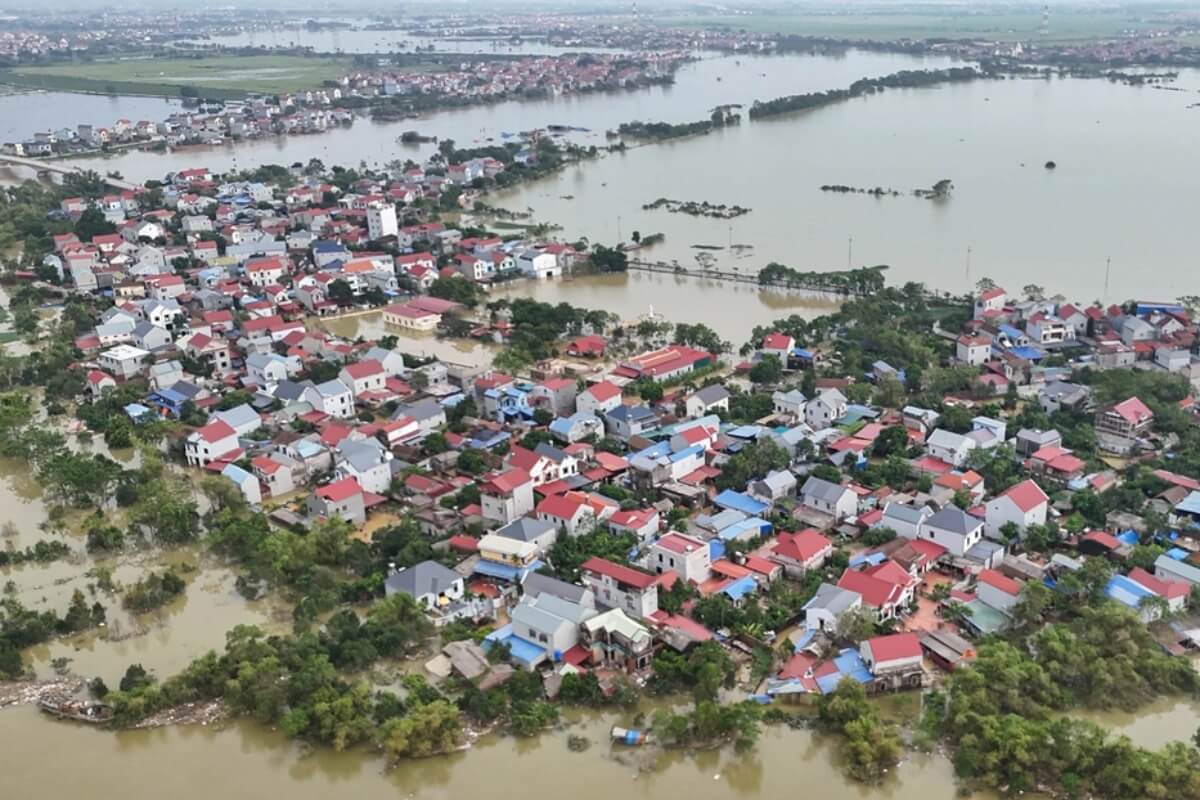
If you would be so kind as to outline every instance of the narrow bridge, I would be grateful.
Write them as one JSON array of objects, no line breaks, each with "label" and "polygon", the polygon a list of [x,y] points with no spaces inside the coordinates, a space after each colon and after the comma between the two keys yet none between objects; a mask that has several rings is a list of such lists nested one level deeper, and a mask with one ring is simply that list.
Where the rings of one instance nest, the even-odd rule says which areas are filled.
[{"label": "narrow bridge", "polygon": [[[81,174],[85,171],[80,168],[7,154],[0,154],[0,163],[5,163],[62,174]],[[142,188],[140,185],[102,175],[102,179],[106,184],[114,189],[132,191]]]}]

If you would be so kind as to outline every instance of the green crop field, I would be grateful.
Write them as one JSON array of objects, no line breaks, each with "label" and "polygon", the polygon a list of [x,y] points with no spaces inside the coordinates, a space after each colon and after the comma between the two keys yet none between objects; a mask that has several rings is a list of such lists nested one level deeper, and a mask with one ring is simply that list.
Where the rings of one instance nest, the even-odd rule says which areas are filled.
[{"label": "green crop field", "polygon": [[[1041,9],[1031,7],[1027,12],[982,9],[967,13],[948,13],[936,10],[895,13],[862,11],[801,12],[786,10],[774,11],[770,10],[738,15],[692,15],[687,17],[663,16],[657,20],[666,27],[726,27],[754,32],[875,40],[938,38],[981,38],[1012,41],[1038,39],[1042,21]],[[1047,41],[1072,41],[1114,36],[1124,31],[1157,27],[1152,20],[1154,15],[1127,9],[1102,10],[1058,9],[1051,8]]]},{"label": "green crop field", "polygon": [[203,96],[227,99],[241,97],[248,93],[272,94],[320,87],[322,81],[337,78],[352,68],[348,58],[283,55],[223,55],[198,58],[145,58],[20,67],[0,72],[0,82],[41,89],[126,94],[179,96],[182,86],[195,87]]}]

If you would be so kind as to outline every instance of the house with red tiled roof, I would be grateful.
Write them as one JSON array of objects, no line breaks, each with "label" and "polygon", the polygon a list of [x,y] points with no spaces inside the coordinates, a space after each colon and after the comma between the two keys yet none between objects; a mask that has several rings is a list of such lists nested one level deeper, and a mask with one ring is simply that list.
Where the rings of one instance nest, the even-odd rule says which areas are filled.
[{"label": "house with red tiled roof", "polygon": [[1006,613],[1019,601],[1022,588],[1019,582],[995,570],[985,569],[978,574],[975,592],[979,600],[990,607]]},{"label": "house with red tiled roof", "polygon": [[773,332],[765,336],[761,344],[760,351],[763,355],[774,355],[785,367],[788,363],[788,359],[796,345],[794,338],[783,333]]},{"label": "house with red tiled roof", "polygon": [[349,388],[356,399],[365,393],[384,391],[387,375],[381,363],[375,359],[365,359],[365,360],[345,365],[339,372],[339,379]]},{"label": "house with red tiled roof", "polygon": [[630,533],[637,537],[639,542],[647,542],[658,533],[660,526],[660,517],[657,511],[652,508],[642,509],[623,510],[613,513],[607,520],[608,527],[616,533]]},{"label": "house with red tiled roof", "polygon": [[608,381],[602,381],[588,387],[577,396],[576,403],[578,411],[600,416],[622,404],[622,393],[620,388]]},{"label": "house with red tiled roof", "polygon": [[576,536],[588,532],[595,523],[597,515],[594,508],[586,501],[585,497],[572,493],[545,497],[535,508],[535,514],[539,520],[549,522],[565,530],[568,536]]},{"label": "house with red tiled roof", "polygon": [[903,686],[920,687],[923,676],[923,652],[918,635],[911,632],[905,632],[870,638],[860,644],[860,656],[874,677],[876,686],[886,686],[890,688],[899,688]]},{"label": "house with red tiled roof", "polygon": [[185,456],[188,464],[192,466],[203,467],[238,449],[237,431],[222,419],[215,419],[189,434],[185,442]]},{"label": "house with red tiled roof", "polygon": [[658,611],[658,577],[627,566],[622,565],[594,556],[582,564],[580,568],[583,585],[591,590],[598,605],[608,608],[619,608],[632,618],[639,619],[650,617]]},{"label": "house with red tiled roof", "polygon": [[1147,434],[1152,426],[1154,415],[1150,408],[1137,397],[1131,397],[1124,401],[1097,411],[1094,422],[1098,447],[1112,453],[1124,455],[1132,451],[1137,439]]},{"label": "house with red tiled roof", "polygon": [[1049,506],[1049,498],[1037,483],[1030,478],[1011,487],[1001,494],[987,502],[985,517],[985,534],[990,538],[1001,540],[1005,539],[1000,529],[1008,523],[1013,523],[1022,534],[1031,525],[1045,525]]},{"label": "house with red tiled roof", "polygon": [[576,357],[598,357],[604,355],[606,347],[606,341],[602,336],[596,335],[589,335],[576,338],[568,344],[566,350],[567,354]]},{"label": "house with red tiled roof", "polygon": [[833,546],[832,542],[815,529],[810,528],[797,532],[780,532],[776,541],[770,548],[768,558],[782,566],[785,575],[791,578],[800,579],[810,570],[822,567],[827,559],[832,554]]},{"label": "house with red tiled roof", "polygon": [[88,371],[85,377],[85,392],[89,399],[94,402],[97,399],[107,390],[116,388],[116,381],[112,376],[101,370],[93,369]]},{"label": "house with red tiled roof", "polygon": [[308,514],[312,518],[324,518],[328,519],[339,518],[354,524],[362,524],[366,517],[366,502],[365,493],[354,477],[347,477],[316,489],[309,497],[307,503]]},{"label": "house with red tiled roof", "polygon": [[712,565],[710,548],[707,543],[693,537],[677,532],[666,533],[649,547],[647,566],[659,574],[671,572],[694,584],[700,584],[710,577]]},{"label": "house with red tiled roof", "polygon": [[480,483],[482,514],[485,521],[499,525],[506,525],[527,514],[534,509],[534,484],[529,473],[524,469],[510,465],[510,468],[502,472],[493,473]]},{"label": "house with red tiled roof", "polygon": [[847,569],[837,583],[837,587],[858,593],[861,597],[863,605],[875,611],[877,618],[880,622],[897,617],[912,601],[917,581],[905,570],[893,562],[885,561],[875,567],[864,570]]}]

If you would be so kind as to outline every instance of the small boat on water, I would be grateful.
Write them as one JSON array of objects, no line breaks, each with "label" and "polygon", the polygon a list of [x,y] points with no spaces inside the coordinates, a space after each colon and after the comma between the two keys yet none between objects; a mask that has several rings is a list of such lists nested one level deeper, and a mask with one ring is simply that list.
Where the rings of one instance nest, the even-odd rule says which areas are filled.
[{"label": "small boat on water", "polygon": [[640,746],[649,744],[651,740],[649,732],[632,729],[628,729],[618,726],[613,726],[610,732],[610,736],[614,742],[622,743],[629,746]]},{"label": "small boat on water", "polygon": [[42,698],[38,703],[39,708],[44,712],[61,719],[65,719],[93,724],[100,724],[110,721],[114,715],[113,707],[105,704],[72,699],[64,696],[48,696]]}]

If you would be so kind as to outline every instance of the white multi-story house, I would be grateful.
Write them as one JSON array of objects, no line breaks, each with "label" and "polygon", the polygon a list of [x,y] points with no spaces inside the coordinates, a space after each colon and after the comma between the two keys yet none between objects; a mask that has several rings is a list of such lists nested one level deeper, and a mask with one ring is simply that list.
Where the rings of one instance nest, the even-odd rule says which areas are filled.
[{"label": "white multi-story house", "polygon": [[1049,498],[1036,482],[1030,479],[1015,485],[986,503],[985,534],[991,538],[1002,539],[1001,528],[1008,522],[1014,523],[1022,534],[1031,525],[1036,524],[1041,525],[1046,523],[1049,502]]},{"label": "white multi-story house", "polygon": [[608,608],[619,608],[635,619],[647,618],[658,610],[658,584],[656,576],[594,556],[581,565],[581,573],[584,586],[591,590],[598,604]]},{"label": "white multi-story house", "polygon": [[304,398],[314,409],[333,417],[348,418],[354,416],[354,397],[349,388],[340,380],[334,379],[315,386],[308,387],[305,391]]},{"label": "white multi-story house", "polygon": [[839,419],[846,415],[847,407],[847,399],[838,389],[827,389],[818,393],[818,395],[807,403],[805,409],[805,416],[807,424],[814,430],[820,430],[830,427]]},{"label": "white multi-story house", "polygon": [[681,533],[672,532],[663,536],[651,545],[647,559],[647,567],[657,573],[673,572],[683,580],[698,584],[708,579],[711,573],[711,554],[707,543]]}]

